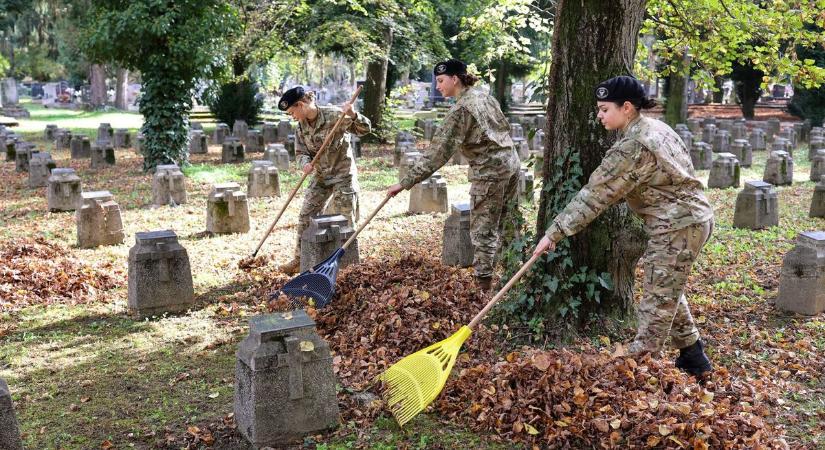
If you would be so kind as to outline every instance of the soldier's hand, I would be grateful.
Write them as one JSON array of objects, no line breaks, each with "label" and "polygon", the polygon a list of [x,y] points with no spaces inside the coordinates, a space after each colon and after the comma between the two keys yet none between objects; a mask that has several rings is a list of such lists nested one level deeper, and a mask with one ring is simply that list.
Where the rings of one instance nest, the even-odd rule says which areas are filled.
[{"label": "soldier's hand", "polygon": [[390,197],[394,197],[395,196],[404,189],[400,184],[395,184],[391,186],[390,186],[387,191],[387,195]]},{"label": "soldier's hand", "polygon": [[556,242],[551,239],[545,235],[539,242],[534,250],[533,255],[544,253],[550,251],[554,251],[556,247]]},{"label": "soldier's hand", "polygon": [[357,114],[355,112],[352,106],[352,103],[348,102],[342,105],[342,111],[348,116],[352,118],[356,117]]},{"label": "soldier's hand", "polygon": [[304,165],[302,169],[302,170],[304,174],[308,174],[312,172],[314,168],[314,167],[311,163],[307,163],[309,164]]}]

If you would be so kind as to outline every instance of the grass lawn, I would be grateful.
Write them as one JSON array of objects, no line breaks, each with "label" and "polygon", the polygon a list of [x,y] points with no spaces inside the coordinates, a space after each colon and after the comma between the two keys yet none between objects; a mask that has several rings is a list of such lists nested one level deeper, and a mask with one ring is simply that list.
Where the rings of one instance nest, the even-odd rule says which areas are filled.
[{"label": "grass lawn", "polygon": [[[249,199],[251,230],[245,234],[205,236],[206,202],[212,184],[233,181],[245,185],[250,162],[236,165],[220,164],[220,147],[211,146],[207,155],[193,155],[192,165],[185,168],[189,203],[176,207],[151,208],[151,177],[141,171],[142,158],[129,150],[117,150],[117,166],[91,171],[88,160],[71,160],[67,151],[51,153],[59,167],[75,167],[82,179],[84,191],[109,189],[121,207],[126,243],[93,249],[77,249],[73,213],[48,213],[44,189],[27,189],[26,174],[15,173],[13,161],[0,163],[0,242],[11,243],[26,238],[44,238],[60,248],[61,255],[92,271],[104,271],[117,282],[117,288],[92,292],[87,296],[28,305],[0,305],[0,376],[8,381],[27,449],[139,448],[206,448],[205,442],[192,444],[193,428],[223,420],[232,412],[235,349],[248,331],[247,319],[266,310],[265,300],[250,291],[262,275],[237,269],[238,260],[250,254],[299,176],[296,170],[281,174],[282,198]],[[797,156],[793,187],[779,187],[780,227],[754,232],[731,227],[737,189],[707,191],[716,212],[716,228],[689,283],[689,297],[703,332],[714,345],[710,350],[715,363],[745,377],[786,377],[788,390],[774,412],[792,448],[825,446],[822,373],[801,378],[781,372],[786,352],[793,352],[793,365],[809,360],[821,363],[825,350],[825,317],[799,318],[776,311],[772,304],[778,293],[778,267],[799,232],[825,229],[825,220],[806,217],[815,183],[807,181],[810,164]],[[190,255],[197,305],[190,313],[139,321],[126,315],[128,252],[138,231],[173,229]],[[385,415],[365,428],[354,422],[344,423],[338,433],[306,438],[305,447],[323,449],[364,448],[521,448],[490,433],[471,432],[468,422],[450,422],[430,412],[401,430]],[[393,199],[359,238],[361,259],[392,258],[425,248],[434,256],[440,255],[441,232],[446,214],[407,215],[408,192]],[[49,109],[27,104],[33,118],[21,122],[20,130],[43,147],[42,131],[47,123],[93,134],[101,121],[117,128],[138,128],[142,117],[127,113],[90,113]],[[362,219],[382,200],[385,187],[397,180],[390,147],[367,146],[358,165]],[[301,196],[300,192],[262,249],[278,265],[291,257]],[[449,184],[450,202],[469,201],[467,166],[447,166],[441,171]],[[742,170],[742,181],[761,179],[766,153],[757,153],[752,168]],[[762,319],[737,316],[734,311],[757,311]],[[238,448],[217,439],[214,448]],[[534,224],[535,206],[524,210]],[[801,341],[810,342],[808,348],[794,346]],[[709,172],[700,171],[704,183]]]}]

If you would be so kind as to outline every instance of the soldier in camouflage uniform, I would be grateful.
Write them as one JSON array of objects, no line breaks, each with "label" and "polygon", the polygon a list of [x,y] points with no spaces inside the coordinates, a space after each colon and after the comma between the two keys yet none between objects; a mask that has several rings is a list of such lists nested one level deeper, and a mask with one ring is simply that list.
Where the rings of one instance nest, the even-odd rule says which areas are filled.
[{"label": "soldier in camouflage uniform", "polygon": [[606,128],[621,130],[622,136],[605,155],[600,165],[591,175],[588,183],[555,218],[536,248],[535,253],[554,250],[556,242],[579,232],[611,205],[624,199],[632,210],[644,220],[644,227],[650,238],[644,258],[644,293],[637,309],[639,326],[636,337],[627,350],[632,354],[647,352],[658,354],[669,334],[673,346],[681,350],[675,366],[697,377],[712,370],[684,294],[684,288],[692,266],[704,244],[710,236],[713,224],[713,211],[703,192],[703,186],[695,176],[688,150],[679,136],[667,125],[660,121],[642,116],[639,109],[653,106],[653,101],[646,98],[644,88],[634,77],[620,76],[601,83],[595,90],[599,110],[598,117]]},{"label": "soldier in camouflage uniform", "polygon": [[447,113],[442,125],[438,129],[425,156],[409,170],[400,183],[390,187],[387,194],[394,195],[404,189],[409,189],[430,176],[447,162],[458,149],[469,161],[470,166],[471,228],[471,240],[474,247],[474,269],[479,286],[485,290],[490,290],[497,252],[501,245],[504,220],[517,206],[518,173],[520,165],[510,134],[510,126],[497,101],[492,97],[473,85],[478,78],[467,73],[465,64],[457,60],[449,60],[436,65],[434,71],[439,91],[446,97],[456,96],[456,103]]},{"label": "soldier in camouflage uniform", "polygon": [[[300,237],[309,224],[311,218],[323,212],[329,214],[341,214],[348,218],[350,224],[354,226],[359,216],[357,170],[353,156],[350,133],[354,133],[360,136],[371,132],[371,125],[369,119],[353,110],[351,104],[347,103],[342,108],[316,106],[313,92],[305,92],[302,87],[295,87],[284,93],[279,102],[279,109],[286,112],[299,122],[295,135],[296,158],[304,173],[316,172],[304,194],[304,202],[300,211],[297,233],[297,241],[294,258],[279,268],[284,272],[290,274],[296,273],[300,265]],[[347,115],[321,156],[315,164],[310,164],[343,111]]]}]

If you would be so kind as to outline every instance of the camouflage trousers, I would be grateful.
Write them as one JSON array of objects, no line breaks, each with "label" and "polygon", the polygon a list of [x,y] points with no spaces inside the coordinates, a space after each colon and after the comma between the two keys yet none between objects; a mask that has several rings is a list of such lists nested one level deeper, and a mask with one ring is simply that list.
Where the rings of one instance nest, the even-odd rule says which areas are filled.
[{"label": "camouflage trousers", "polygon": [[357,182],[351,177],[329,181],[320,180],[316,177],[312,179],[304,194],[304,201],[300,212],[297,233],[297,242],[295,252],[296,257],[300,257],[300,243],[303,232],[308,228],[312,218],[320,214],[341,214],[349,220],[350,225],[354,227],[359,219],[359,208]]},{"label": "camouflage trousers", "polygon": [[637,308],[638,328],[635,338],[628,348],[628,354],[650,352],[656,354],[661,351],[668,336],[670,336],[672,347],[683,348],[692,345],[699,339],[699,332],[693,320],[684,292],[684,288],[693,264],[710,235],[713,227],[713,219],[706,222],[692,225],[676,231],[651,236],[644,257],[644,277],[642,298]]},{"label": "camouflage trousers", "polygon": [[471,205],[470,228],[470,235],[474,250],[474,257],[473,266],[477,277],[491,277],[494,271],[497,253],[504,240],[503,229],[508,216],[518,207],[517,193],[519,177],[518,172],[507,178],[495,181],[483,180],[473,181],[470,190]]}]

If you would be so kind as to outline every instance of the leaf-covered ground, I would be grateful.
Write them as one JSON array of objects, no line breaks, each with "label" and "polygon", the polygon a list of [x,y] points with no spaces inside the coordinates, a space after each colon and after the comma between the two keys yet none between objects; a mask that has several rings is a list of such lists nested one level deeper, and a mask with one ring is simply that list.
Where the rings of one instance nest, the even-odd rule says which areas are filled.
[{"label": "leaf-covered ground", "polygon": [[[671,358],[635,360],[612,356],[615,341],[632,333],[585,338],[565,348],[541,349],[516,346],[507,341],[508,329],[481,327],[470,338],[443,394],[426,413],[400,431],[370,392],[372,378],[400,357],[447,336],[471,318],[484,301],[475,288],[470,270],[440,266],[442,214],[405,215],[408,199],[405,193],[390,202],[358,240],[363,263],[343,269],[339,276],[339,296],[330,308],[314,312],[320,333],[332,344],[343,426],[333,432],[308,437],[295,445],[313,448],[528,448],[532,447],[821,448],[825,441],[823,381],[825,366],[825,317],[792,316],[775,309],[781,263],[799,231],[825,229],[825,220],[806,218],[814,185],[807,180],[808,164],[798,159],[794,187],[779,188],[781,226],[756,233],[731,227],[736,189],[708,191],[717,214],[717,228],[697,264],[688,286],[689,299],[717,370],[711,382],[701,385],[674,369]],[[76,247],[73,213],[47,213],[44,189],[27,189],[25,174],[15,173],[13,163],[0,163],[0,376],[9,382],[26,445],[31,448],[244,448],[231,417],[235,345],[246,335],[248,317],[283,307],[267,295],[288,279],[275,268],[291,256],[300,194],[263,248],[271,264],[245,272],[236,263],[252,251],[282,199],[250,199],[252,230],[244,235],[205,236],[205,204],[212,183],[233,180],[244,185],[249,164],[223,166],[216,146],[186,169],[189,203],[178,207],[150,208],[151,178],[140,171],[141,158],[129,151],[117,151],[118,166],[91,171],[87,160],[71,161],[66,152],[52,152],[60,167],[75,167],[83,179],[83,190],[110,189],[121,206],[126,235],[125,244],[82,251]],[[141,321],[126,316],[127,255],[137,231],[173,228],[190,255],[198,305],[188,314]],[[382,199],[383,188],[395,180],[390,149],[369,147],[359,164],[363,217]],[[467,200],[466,166],[451,166],[442,171],[450,184],[450,202]],[[758,153],[753,169],[743,170],[743,180],[760,179],[766,156]],[[282,175],[282,191],[288,192],[298,178],[294,172]]]}]

